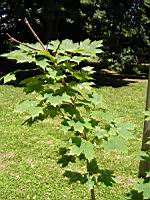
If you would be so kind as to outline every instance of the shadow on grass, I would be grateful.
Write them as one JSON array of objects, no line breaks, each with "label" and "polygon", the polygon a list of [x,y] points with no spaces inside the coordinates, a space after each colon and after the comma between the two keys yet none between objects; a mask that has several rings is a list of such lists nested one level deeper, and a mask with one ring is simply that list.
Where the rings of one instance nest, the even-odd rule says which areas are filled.
[{"label": "shadow on grass", "polygon": [[57,162],[59,165],[60,163],[62,167],[64,167],[68,166],[70,162],[75,163],[76,160],[74,156],[70,155],[66,155],[67,151],[68,150],[64,147],[65,148],[60,148],[59,151],[59,155],[60,157]]},{"label": "shadow on grass", "polygon": [[127,74],[121,74],[115,73],[111,71],[107,70],[103,69],[105,70],[100,70],[100,71],[96,73],[94,78],[95,78],[96,87],[107,86],[111,86],[115,88],[119,87],[126,86],[131,83],[133,83],[141,81],[145,81],[147,77],[146,76],[145,74],[141,75]]},{"label": "shadow on grass", "polygon": [[70,171],[66,170],[64,174],[63,175],[63,176],[68,178],[69,180],[69,184],[76,183],[76,182],[80,182],[81,184],[85,184],[86,183],[88,179],[87,180],[87,175],[86,174],[82,174],[78,172]]},{"label": "shadow on grass", "polygon": [[[69,184],[76,183],[76,182],[80,182],[81,184],[85,184],[88,180],[88,175],[87,173],[83,173],[83,174],[78,172],[72,171],[70,171],[66,170],[64,174],[62,175],[68,178],[69,180]],[[108,187],[108,186],[112,187],[115,182],[113,179],[114,177],[112,171],[105,169],[107,170],[100,170],[99,174],[96,174],[97,178],[97,182],[103,183],[104,185]]]},{"label": "shadow on grass", "polygon": [[[89,175],[94,178],[95,176],[97,181],[95,182],[100,182],[104,184],[104,185],[108,187],[109,186],[111,187],[115,183],[114,178],[113,171],[106,169],[100,169],[98,165],[96,160],[94,159],[89,163],[87,165],[87,173],[81,173],[79,172],[66,170],[63,175],[69,179],[69,184],[75,183],[77,182],[81,182],[79,183],[84,184],[88,181],[88,177]],[[66,148],[61,148],[60,151],[61,155],[62,155],[60,159],[59,158],[58,163],[61,163],[63,168],[69,164],[69,162],[76,162],[75,157],[73,156],[69,156],[64,154],[68,151],[67,150]]]},{"label": "shadow on grass", "polygon": [[128,195],[127,193],[127,197],[126,200],[144,200],[143,197],[142,193],[138,193],[136,190],[132,190]]},{"label": "shadow on grass", "polygon": [[98,177],[98,182],[104,183],[106,187],[107,185],[107,187],[110,186],[112,187],[115,182],[114,180],[115,176],[113,175],[113,171],[106,169],[102,170],[100,170],[100,175]]}]

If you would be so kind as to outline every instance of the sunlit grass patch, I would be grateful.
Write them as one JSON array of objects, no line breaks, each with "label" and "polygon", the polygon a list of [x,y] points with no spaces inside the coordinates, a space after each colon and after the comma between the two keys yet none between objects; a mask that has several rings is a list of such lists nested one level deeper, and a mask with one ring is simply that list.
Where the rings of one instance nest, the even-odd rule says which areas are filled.
[{"label": "sunlit grass patch", "polygon": [[[32,126],[22,125],[27,115],[20,115],[13,112],[16,104],[25,98],[26,98],[21,88],[10,86],[0,86],[0,200],[19,200],[23,199],[54,200],[84,200],[89,199],[88,193],[86,187],[78,183],[68,184],[68,179],[63,176],[65,169],[60,167],[57,163],[59,156],[58,152],[60,147],[63,147],[68,137],[59,130],[58,121],[60,119],[47,119],[39,123],[35,122]],[[109,109],[113,116],[121,118],[125,121],[129,121],[135,124],[136,128],[135,134],[136,138],[132,143],[129,154],[124,156],[113,153],[109,154],[104,154],[98,151],[97,152],[99,164],[102,168],[106,168],[113,171],[116,176],[117,182],[112,189],[111,187],[106,188],[103,183],[96,190],[97,199],[106,200],[117,200],[131,188],[135,181],[138,169],[138,161],[135,160],[134,153],[140,149],[141,141],[141,137],[143,126],[143,115],[145,104],[146,83],[137,83],[122,87],[116,88],[108,87],[104,87],[97,89],[98,93],[103,95]],[[69,164],[68,169],[72,170],[73,166]],[[74,169],[78,170],[80,167],[75,165]],[[81,167],[80,171],[85,171]]]}]

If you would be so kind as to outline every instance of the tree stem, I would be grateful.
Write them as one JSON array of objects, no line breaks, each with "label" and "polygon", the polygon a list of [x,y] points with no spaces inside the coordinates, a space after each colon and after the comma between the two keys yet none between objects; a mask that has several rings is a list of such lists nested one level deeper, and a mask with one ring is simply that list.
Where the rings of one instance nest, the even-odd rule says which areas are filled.
[{"label": "tree stem", "polygon": [[44,51],[47,51],[47,49],[44,45],[43,43],[35,32],[27,19],[26,17],[24,20],[30,31],[36,39],[40,44]]},{"label": "tree stem", "polygon": [[94,188],[90,190],[91,196],[91,200],[96,200],[95,195],[95,193]]},{"label": "tree stem", "polygon": [[10,34],[6,33],[6,34],[9,38],[10,41],[15,42],[19,44],[23,44],[22,45],[27,47],[31,49],[31,50],[40,51],[42,50],[35,48],[34,48],[29,45],[18,40],[11,36]]},{"label": "tree stem", "polygon": [[[142,145],[142,149],[140,150],[145,151],[149,151],[150,149],[150,144],[147,144],[147,142],[150,136],[150,121],[144,121],[144,128],[143,132]],[[149,179],[150,181],[150,177],[146,177],[146,171],[147,173],[150,169],[150,163],[148,161],[142,160],[140,161],[139,170],[139,177],[143,177],[145,179]],[[150,64],[149,67],[149,71],[148,80],[147,91],[146,106],[146,110],[149,110],[150,108]]]}]

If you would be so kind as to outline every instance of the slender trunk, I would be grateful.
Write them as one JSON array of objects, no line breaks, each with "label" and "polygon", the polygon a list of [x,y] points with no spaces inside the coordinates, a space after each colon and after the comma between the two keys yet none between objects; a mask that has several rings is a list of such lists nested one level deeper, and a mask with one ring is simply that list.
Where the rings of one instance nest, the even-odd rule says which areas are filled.
[{"label": "slender trunk", "polygon": [[[96,200],[96,198],[95,198],[95,191],[93,186],[93,189],[90,189],[90,195],[91,195],[91,197],[90,200]],[[89,161],[87,160],[87,171],[89,173],[88,169]],[[91,175],[89,174],[89,175]]]},{"label": "slender trunk", "polygon": [[[150,150],[150,144],[147,144],[147,142],[150,136],[150,121],[144,121],[144,126],[143,135],[142,142],[142,146],[141,150],[143,151],[147,151]],[[148,179],[146,178],[150,179],[150,177],[146,177],[146,171],[147,173],[150,169],[150,162],[143,160],[145,161],[141,160],[143,161],[140,161],[139,170],[139,177],[144,177],[142,178]],[[150,65],[149,67],[148,81],[147,90],[146,105],[146,110],[149,110],[150,108]]]},{"label": "slender trunk", "polygon": [[91,191],[91,200],[96,200],[95,196],[95,192],[94,189],[95,188],[91,189],[90,193]]}]

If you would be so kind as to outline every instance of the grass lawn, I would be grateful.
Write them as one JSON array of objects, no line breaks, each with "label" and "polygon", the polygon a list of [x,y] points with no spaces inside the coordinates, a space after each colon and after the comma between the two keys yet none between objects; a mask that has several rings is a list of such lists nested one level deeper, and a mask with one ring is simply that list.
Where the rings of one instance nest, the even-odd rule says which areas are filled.
[{"label": "grass lawn", "polygon": [[[63,147],[63,145],[66,141],[66,137],[58,128],[58,119],[56,120],[49,119],[32,125],[33,126],[22,125],[27,115],[20,115],[13,112],[15,105],[22,100],[26,98],[21,88],[10,86],[0,86],[0,200],[49,200],[89,200],[89,195],[86,187],[78,183],[69,184],[69,180],[63,176],[65,169],[57,164],[59,147]],[[138,161],[135,159],[133,154],[140,149],[141,143],[141,137],[143,126],[143,114],[145,106],[146,82],[140,82],[117,88],[103,87],[97,89],[99,93],[103,95],[107,102],[108,108],[115,117],[121,117],[125,120],[132,122],[136,125],[135,136],[136,134],[136,140],[132,142],[129,154],[124,156],[113,153],[104,155],[100,152],[97,152],[100,166],[113,170],[116,176],[117,183],[112,187],[107,187],[102,184],[96,189],[96,194],[97,200],[118,200],[130,190],[136,180],[138,168]],[[82,169],[75,165],[75,168],[82,172]],[[70,170],[74,167],[70,165],[66,168]]]}]

